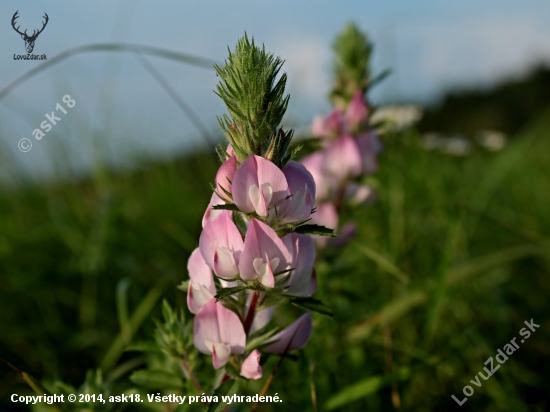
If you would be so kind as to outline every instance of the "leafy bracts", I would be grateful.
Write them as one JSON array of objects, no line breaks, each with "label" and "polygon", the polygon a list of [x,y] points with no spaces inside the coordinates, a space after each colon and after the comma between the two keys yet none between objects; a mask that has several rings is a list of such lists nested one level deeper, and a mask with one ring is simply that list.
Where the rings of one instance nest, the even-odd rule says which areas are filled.
[{"label": "leafy bracts", "polygon": [[287,153],[292,133],[278,128],[287,108],[289,100],[289,94],[285,95],[285,89],[287,78],[286,74],[279,75],[283,62],[280,58],[266,51],[264,46],[259,47],[246,35],[239,40],[233,52],[229,51],[229,55],[224,66],[215,65],[216,70],[221,80],[217,87],[217,93],[223,100],[230,115],[224,115],[218,120],[237,158],[241,162],[251,155],[255,154],[269,159],[280,167],[290,159]]}]

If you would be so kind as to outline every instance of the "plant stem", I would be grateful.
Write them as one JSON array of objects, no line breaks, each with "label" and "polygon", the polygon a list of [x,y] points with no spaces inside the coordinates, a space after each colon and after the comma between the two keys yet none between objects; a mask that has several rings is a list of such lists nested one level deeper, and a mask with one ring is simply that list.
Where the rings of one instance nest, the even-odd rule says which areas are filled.
[{"label": "plant stem", "polygon": [[[286,352],[280,357],[280,358],[277,364],[273,370],[261,391],[260,396],[265,396],[265,395],[271,384],[284,358],[285,358]],[[251,412],[255,411],[259,408],[260,402],[256,402],[253,407],[252,406]]]},{"label": "plant stem", "polygon": [[181,360],[181,364],[185,372],[192,381],[195,387],[199,393],[203,392],[199,383],[197,379],[185,361],[186,360]]},{"label": "plant stem", "polygon": [[[390,326],[387,322],[383,327],[383,336],[384,342],[386,366],[391,374],[394,369],[393,365],[392,346],[391,333]],[[392,403],[395,409],[399,410],[401,406],[401,402],[399,394],[397,387],[394,382],[391,386],[391,397]]]},{"label": "plant stem", "polygon": [[248,337],[248,334],[252,325],[254,319],[255,311],[258,302],[259,294],[258,292],[254,292],[252,296],[250,306],[245,318],[244,323],[244,327],[245,333]]}]

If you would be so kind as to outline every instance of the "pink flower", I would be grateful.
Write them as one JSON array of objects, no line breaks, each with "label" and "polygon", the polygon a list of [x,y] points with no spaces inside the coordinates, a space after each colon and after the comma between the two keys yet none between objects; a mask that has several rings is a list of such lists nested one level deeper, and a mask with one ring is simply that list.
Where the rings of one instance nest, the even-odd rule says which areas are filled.
[{"label": "pink flower", "polygon": [[262,368],[259,362],[260,358],[260,352],[257,350],[253,350],[247,358],[243,362],[241,368],[241,376],[250,379],[258,379],[262,377]]},{"label": "pink flower", "polygon": [[211,268],[217,276],[224,278],[231,278],[235,276],[239,273],[238,267],[240,258],[244,245],[240,232],[233,222],[228,213],[222,213],[219,217],[209,222],[204,228],[199,241],[199,247],[202,255],[207,265]]},{"label": "pink flower", "polygon": [[[328,228],[335,229],[337,228],[339,219],[337,211],[335,206],[331,203],[326,202],[321,204],[316,207],[316,212],[311,216],[312,218],[310,222],[312,224],[317,224]],[[319,247],[323,247],[327,245],[329,238],[324,236],[313,236],[314,240]]]},{"label": "pink flower", "polygon": [[275,286],[275,281],[274,274],[287,269],[290,261],[290,255],[285,245],[272,228],[256,219],[251,219],[250,224],[245,237],[244,246],[244,250],[240,258],[239,268],[241,278],[245,280],[252,280],[258,278],[260,282],[266,286],[271,287]]},{"label": "pink flower", "polygon": [[277,218],[282,223],[298,222],[306,219],[310,216],[315,200],[315,182],[313,177],[303,165],[295,161],[291,161],[286,164],[282,170],[288,183],[290,198],[284,201],[278,211]]},{"label": "pink flower", "polygon": [[222,198],[228,198],[227,192],[231,195],[231,184],[234,175],[237,169],[237,160],[236,156],[232,156],[222,164],[218,171],[216,175],[216,190]]},{"label": "pink flower", "polygon": [[290,267],[295,269],[291,273],[288,282],[288,287],[285,292],[286,295],[305,297],[310,296],[315,292],[317,285],[317,281],[314,266],[316,255],[316,251],[314,243],[311,236],[293,233],[281,238],[289,251],[292,258]]},{"label": "pink flower", "polygon": [[214,205],[218,205],[225,204],[223,200],[219,198],[215,191],[212,195],[210,202],[203,216],[202,225],[203,229],[206,225],[206,224],[220,216],[223,213],[227,214],[231,217],[233,212],[221,210],[216,210],[212,208]]},{"label": "pink flower", "polygon": [[323,170],[324,160],[324,151],[318,151],[307,156],[301,160],[302,165],[309,171],[313,178],[315,183],[316,191],[316,199],[324,199],[328,196],[330,183],[326,180],[328,179]]},{"label": "pink flower", "polygon": [[356,236],[357,232],[357,226],[355,222],[347,222],[338,230],[338,237],[330,239],[331,246],[338,247],[343,247],[348,243]]},{"label": "pink flower", "polygon": [[337,108],[332,111],[325,117],[316,117],[313,122],[312,127],[312,135],[319,137],[331,137],[338,136],[342,134],[347,132],[347,128],[345,123],[343,114],[342,110]]},{"label": "pink flower", "polygon": [[376,172],[378,168],[378,161],[376,156],[381,150],[381,144],[378,135],[373,132],[369,132],[361,135],[356,138],[356,142],[358,147],[361,159],[361,167],[362,173],[369,174]]},{"label": "pink flower", "polygon": [[243,326],[238,316],[233,312],[214,300],[211,300],[198,312],[194,320],[194,345],[201,353],[213,355],[213,367],[219,369],[227,363],[232,354],[240,354],[244,353],[246,342],[246,337]]},{"label": "pink flower", "polygon": [[353,177],[357,176],[361,173],[362,167],[362,161],[360,152],[354,138],[350,136],[340,136],[325,149],[324,161],[324,171],[331,176],[332,176],[341,181]]},{"label": "pink flower", "polygon": [[248,214],[249,213],[255,212],[260,216],[268,216],[268,210],[284,201],[288,194],[288,185],[285,177],[282,171],[272,162],[256,155],[251,155],[240,166],[235,173],[233,177],[232,191],[234,202],[241,211]]},{"label": "pink flower", "polygon": [[291,351],[303,348],[307,343],[311,336],[312,330],[312,321],[310,313],[306,313],[289,326],[269,339],[269,342],[275,342],[264,348],[264,352],[275,354],[284,354]]},{"label": "pink flower", "polygon": [[357,206],[370,201],[375,194],[374,189],[370,186],[360,184],[354,182],[350,182],[345,190],[345,196],[352,205]]},{"label": "pink flower", "polygon": [[196,314],[204,305],[214,298],[216,290],[211,269],[204,260],[200,252],[199,247],[192,252],[188,261],[188,269],[190,280],[188,291],[187,300],[188,307],[191,312]]},{"label": "pink flower", "polygon": [[368,107],[364,99],[362,91],[358,91],[354,96],[348,106],[345,113],[344,117],[346,121],[351,127],[351,129],[356,130],[365,125],[368,117],[369,112]]}]

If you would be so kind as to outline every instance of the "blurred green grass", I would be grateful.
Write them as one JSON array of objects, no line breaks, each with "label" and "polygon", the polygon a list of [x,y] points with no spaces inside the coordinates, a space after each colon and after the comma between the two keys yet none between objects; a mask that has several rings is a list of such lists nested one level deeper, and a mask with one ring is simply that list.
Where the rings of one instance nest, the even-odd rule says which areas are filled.
[{"label": "blurred green grass", "polygon": [[[309,346],[297,359],[284,360],[270,390],[283,398],[284,410],[395,410],[391,400],[403,410],[430,411],[458,408],[451,394],[462,400],[462,388],[485,366],[483,362],[519,333],[524,321],[532,319],[542,327],[479,389],[465,404],[466,410],[499,411],[543,411],[549,407],[549,360],[550,234],[550,112],[527,125],[501,153],[475,151],[466,158],[454,158],[421,149],[421,136],[414,132],[387,137],[376,178],[379,186],[377,204],[350,211],[342,218],[358,221],[358,237],[344,249],[325,251],[326,262],[318,264],[319,297],[335,310],[335,321],[315,315],[315,331]],[[0,357],[38,378],[59,379],[79,386],[88,370],[102,365],[106,371],[116,369],[122,384],[127,383],[129,371],[145,361],[133,353],[121,352],[134,334],[137,340],[151,339],[154,327],[152,317],[160,318],[160,295],[182,308],[186,297],[175,286],[186,279],[186,258],[198,243],[202,216],[209,199],[218,161],[212,153],[195,153],[172,161],[143,163],[136,171],[118,173],[100,168],[86,180],[68,179],[38,186],[4,187],[0,192]],[[27,410],[9,402],[9,395],[28,391],[15,373],[2,366],[0,377],[0,410]],[[263,369],[269,374],[277,360],[271,357]],[[256,392],[262,385],[256,382],[243,391]],[[278,319],[290,319],[289,312],[277,312]]]}]

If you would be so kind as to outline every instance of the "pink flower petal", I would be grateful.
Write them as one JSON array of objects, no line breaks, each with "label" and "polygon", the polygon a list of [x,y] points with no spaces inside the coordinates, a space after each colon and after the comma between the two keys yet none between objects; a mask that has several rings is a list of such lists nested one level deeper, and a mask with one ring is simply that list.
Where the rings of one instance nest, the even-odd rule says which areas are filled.
[{"label": "pink flower petal", "polygon": [[238,273],[239,258],[243,250],[244,244],[239,231],[229,216],[229,214],[222,213],[219,217],[209,222],[204,228],[199,241],[199,246],[202,256],[209,267],[213,269],[215,274],[220,277],[230,278],[236,276]]},{"label": "pink flower petal", "polygon": [[335,207],[332,203],[322,203],[316,207],[316,212],[311,215],[312,220],[308,223],[324,226],[332,229],[336,229],[338,225],[338,214]]},{"label": "pink flower petal", "polygon": [[[228,196],[225,192],[231,193],[231,183],[233,179],[234,174],[237,169],[237,158],[234,156],[232,156],[222,164],[218,171],[216,175],[216,190],[222,198],[227,198]],[[225,191],[221,189],[225,189]]]},{"label": "pink flower petal", "polygon": [[364,99],[362,91],[358,91],[354,96],[351,101],[346,110],[345,114],[345,118],[348,123],[352,126],[352,128],[356,129],[365,124],[367,120],[369,112],[368,107]]},{"label": "pink flower petal", "polygon": [[312,135],[319,137],[331,137],[340,135],[347,132],[346,126],[344,122],[343,112],[337,108],[332,111],[325,117],[318,117],[314,119],[312,126]]},{"label": "pink flower petal", "polygon": [[311,173],[307,170],[305,166],[295,161],[290,161],[284,166],[283,171],[289,187],[289,194],[293,196],[284,201],[279,209],[278,218],[283,223],[297,222],[307,219],[310,215],[315,199],[315,181]]},{"label": "pink flower petal", "polygon": [[350,136],[341,136],[328,146],[325,152],[325,159],[324,169],[326,173],[340,180],[343,180],[348,178],[357,176],[361,173],[362,167],[362,161],[359,149],[355,141],[355,139]]},{"label": "pink flower petal", "polygon": [[313,268],[316,256],[316,249],[311,236],[293,233],[286,236],[282,239],[292,257],[290,265],[294,269],[291,273],[288,283],[289,286],[285,292],[286,295],[305,297],[310,296],[315,292],[317,284],[314,268]]},{"label": "pink flower petal", "polygon": [[274,343],[264,348],[262,351],[273,354],[283,354],[295,350],[303,348],[307,343],[311,336],[312,330],[312,321],[310,313],[306,313],[292,324],[272,337],[269,341],[273,341]]},{"label": "pink flower petal", "polygon": [[220,216],[223,212],[231,217],[232,216],[232,212],[225,210],[216,210],[212,208],[215,205],[225,204],[225,202],[216,195],[215,191],[212,195],[210,202],[204,214],[202,222],[203,229],[206,225],[206,224]]},{"label": "pink flower petal", "polygon": [[340,247],[344,246],[352,240],[356,236],[357,230],[357,226],[355,222],[346,222],[340,229],[336,238],[330,238],[330,244],[335,247]]},{"label": "pink flower petal", "polygon": [[272,228],[256,219],[251,219],[250,225],[246,234],[244,245],[244,250],[240,258],[239,268],[241,278],[247,280],[251,280],[259,278],[260,282],[269,287],[273,287],[275,282],[273,275],[276,273],[287,269],[290,259],[289,253],[285,245]]},{"label": "pink flower petal", "polygon": [[249,335],[261,329],[267,325],[271,319],[276,306],[272,306],[265,309],[260,310],[255,313],[254,319],[250,328]]},{"label": "pink flower petal", "polygon": [[324,163],[325,163],[324,156],[324,151],[318,151],[302,159],[301,162],[312,176],[314,180],[316,189],[316,199],[324,199],[328,196],[329,190],[329,182],[327,181],[327,177],[323,169]]},{"label": "pink flower petal", "polygon": [[345,196],[352,205],[358,206],[370,200],[375,194],[374,189],[370,186],[360,184],[358,183],[352,182],[347,185],[345,192]]},{"label": "pink flower petal", "polygon": [[252,155],[247,158],[239,167],[233,176],[232,192],[234,201],[237,206],[242,212],[247,213],[255,212],[261,216],[267,216],[267,210],[280,203],[288,196],[288,186],[283,172],[274,164],[270,161],[256,155]]},{"label": "pink flower petal", "polygon": [[215,293],[216,292],[212,293],[201,284],[197,284],[191,281],[189,284],[187,298],[187,302],[190,312],[195,314],[205,305],[209,302],[214,299]]},{"label": "pink flower petal", "polygon": [[253,350],[250,354],[243,362],[241,368],[241,372],[240,374],[246,378],[255,380],[262,377],[262,368],[259,362],[260,360],[260,352],[257,350]]},{"label": "pink flower petal", "polygon": [[230,353],[237,354],[243,354],[246,343],[246,337],[242,323],[237,315],[213,299],[205,305],[196,315],[194,321],[194,333],[193,342],[195,347],[202,353],[214,355],[213,361],[215,368],[222,367],[227,362]]},{"label": "pink flower petal", "polygon": [[192,252],[192,253],[188,261],[188,270],[191,281],[190,282],[188,290],[187,301],[189,309],[192,313],[196,313],[207,303],[213,298],[216,292],[215,286],[211,269],[204,260],[198,248]]},{"label": "pink flower petal", "polygon": [[220,341],[229,345],[233,354],[243,354],[246,344],[246,337],[242,323],[239,317],[232,311],[224,307],[221,303],[217,303],[217,314],[219,326]]},{"label": "pink flower petal", "polygon": [[[322,203],[316,207],[316,212],[311,215],[311,219],[310,223],[319,225],[324,226],[328,228],[336,230],[338,226],[339,217],[337,211],[335,207],[332,203]],[[327,245],[329,238],[325,236],[312,236],[316,244],[320,247],[324,247]]]},{"label": "pink flower petal", "polygon": [[376,172],[378,168],[378,163],[376,155],[381,151],[381,144],[378,135],[372,132],[371,132],[361,135],[356,138],[356,142],[359,149],[360,154],[361,158],[361,165],[362,173],[368,174]]},{"label": "pink flower petal", "polygon": [[206,287],[206,289],[212,292],[215,292],[215,287],[211,269],[206,263],[203,258],[198,247],[192,253],[189,258],[187,267],[189,273],[190,279],[194,282],[201,284]]},{"label": "pink flower petal", "polygon": [[228,361],[231,355],[231,349],[228,344],[223,343],[207,341],[207,344],[211,345],[212,357],[213,365],[215,369],[219,369],[223,367]]}]

